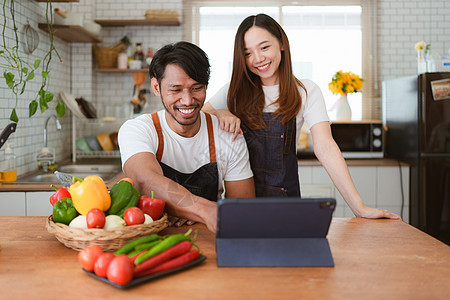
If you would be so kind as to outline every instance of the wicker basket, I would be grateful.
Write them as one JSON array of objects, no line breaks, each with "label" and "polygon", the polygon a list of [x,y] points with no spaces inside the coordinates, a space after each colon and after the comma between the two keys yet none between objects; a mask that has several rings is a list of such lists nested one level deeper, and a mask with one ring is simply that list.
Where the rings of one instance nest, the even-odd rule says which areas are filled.
[{"label": "wicker basket", "polygon": [[127,44],[126,43],[121,41],[120,43],[119,43],[115,46],[111,48],[103,47],[99,47],[95,45],[93,47],[94,52],[97,62],[99,68],[113,68],[117,67],[117,62],[118,54],[127,48]]},{"label": "wicker basket", "polygon": [[46,227],[49,233],[54,234],[59,241],[67,247],[79,251],[90,245],[95,244],[100,245],[104,251],[115,251],[128,242],[143,236],[159,232],[168,226],[168,218],[166,213],[160,219],[149,224],[136,225],[119,228],[107,229],[85,229],[73,228],[61,223],[54,223],[51,215],[47,218]]}]

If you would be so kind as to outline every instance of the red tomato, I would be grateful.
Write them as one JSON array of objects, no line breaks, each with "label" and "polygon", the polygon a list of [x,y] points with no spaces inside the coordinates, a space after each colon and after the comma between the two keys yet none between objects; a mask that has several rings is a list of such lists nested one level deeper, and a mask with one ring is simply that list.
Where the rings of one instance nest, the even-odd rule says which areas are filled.
[{"label": "red tomato", "polygon": [[106,219],[105,215],[103,211],[97,208],[92,208],[86,215],[87,228],[103,228],[105,224],[106,220]]},{"label": "red tomato", "polygon": [[120,254],[122,255],[115,256],[109,265],[107,272],[107,278],[108,280],[117,284],[123,285],[131,281],[133,277],[134,268],[134,264],[132,260],[125,254]]},{"label": "red tomato", "polygon": [[81,265],[86,271],[90,271],[90,272],[94,270],[94,265],[97,259],[103,252],[102,248],[98,245],[92,245],[85,248],[78,253],[78,260]]},{"label": "red tomato", "polygon": [[132,225],[143,224],[145,220],[144,212],[139,208],[134,206],[127,209],[124,214],[124,219],[127,224],[128,225]]},{"label": "red tomato", "polygon": [[149,196],[143,195],[139,197],[138,207],[146,214],[147,214],[152,217],[152,219],[156,221],[156,220],[160,219],[164,212],[165,202],[163,199],[156,199]]},{"label": "red tomato", "polygon": [[123,180],[126,181],[130,182],[134,187],[134,182],[131,178],[127,177],[124,178],[119,181],[119,182]]},{"label": "red tomato", "polygon": [[97,276],[102,277],[106,277],[107,273],[107,270],[111,262],[115,257],[116,256],[112,253],[108,252],[103,252],[98,258],[95,262],[94,267],[94,272]]}]

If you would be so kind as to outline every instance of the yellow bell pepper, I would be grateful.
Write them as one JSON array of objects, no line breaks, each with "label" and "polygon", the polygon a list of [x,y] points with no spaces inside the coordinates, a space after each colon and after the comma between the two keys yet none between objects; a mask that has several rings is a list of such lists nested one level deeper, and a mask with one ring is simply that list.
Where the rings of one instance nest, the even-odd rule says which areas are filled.
[{"label": "yellow bell pepper", "polygon": [[102,178],[98,176],[88,176],[82,181],[76,182],[69,187],[69,191],[72,197],[73,205],[74,203],[75,208],[80,214],[85,215],[93,208],[97,208],[103,211],[108,210],[111,204],[111,199],[106,186]]}]

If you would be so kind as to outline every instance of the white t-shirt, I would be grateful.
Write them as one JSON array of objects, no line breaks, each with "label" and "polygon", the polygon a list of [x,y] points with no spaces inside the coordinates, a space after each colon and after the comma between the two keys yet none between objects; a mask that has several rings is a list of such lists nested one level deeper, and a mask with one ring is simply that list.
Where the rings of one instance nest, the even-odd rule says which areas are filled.
[{"label": "white t-shirt", "polygon": [[[303,79],[305,80],[301,80],[307,91],[307,97],[304,90],[299,87],[302,99],[302,105],[296,117],[296,141],[299,141],[300,132],[304,122],[311,128],[314,125],[320,122],[325,121],[329,122],[329,118],[327,113],[324,99],[320,88],[311,80]],[[262,112],[274,112],[278,107],[278,105],[274,103],[278,98],[279,94],[279,85],[272,86],[261,86],[265,95],[265,106]],[[227,95],[229,87],[229,82],[219,90],[209,101],[214,109],[228,109],[227,104]]]},{"label": "white t-shirt", "polygon": [[[210,162],[208,133],[205,114],[201,111],[201,126],[199,131],[195,136],[188,138],[179,135],[170,129],[167,123],[165,115],[165,110],[160,110],[158,114],[164,138],[164,148],[161,161],[167,165],[183,173],[192,173],[199,168]],[[218,197],[223,193],[223,181],[236,181],[246,179],[253,176],[250,166],[248,151],[244,137],[240,136],[232,143],[232,134],[222,130],[219,127],[219,123],[216,117],[212,115],[212,119],[216,152],[216,158],[219,176],[219,186]],[[158,137],[150,114],[146,114],[125,122],[121,127],[118,134],[118,141],[120,149],[122,163],[122,167],[128,159],[137,153],[148,152],[156,154],[158,146]]]}]

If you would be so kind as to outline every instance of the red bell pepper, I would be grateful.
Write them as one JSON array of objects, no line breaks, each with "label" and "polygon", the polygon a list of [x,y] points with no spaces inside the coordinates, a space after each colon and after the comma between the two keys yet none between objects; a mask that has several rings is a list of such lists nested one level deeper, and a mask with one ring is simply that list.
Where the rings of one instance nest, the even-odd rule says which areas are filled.
[{"label": "red bell pepper", "polygon": [[52,196],[51,195],[49,199],[52,206],[61,199],[64,198],[72,198],[68,190],[64,187],[58,189],[55,185],[51,185],[55,190],[56,191]]},{"label": "red bell pepper", "polygon": [[138,202],[138,206],[144,213],[149,215],[154,221],[160,219],[164,212],[165,204],[165,200],[161,199],[154,198],[154,193],[152,190],[151,195],[151,197],[146,195],[144,195],[140,196]]}]

